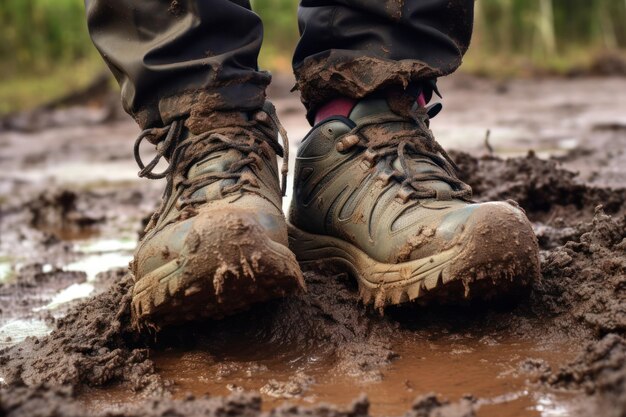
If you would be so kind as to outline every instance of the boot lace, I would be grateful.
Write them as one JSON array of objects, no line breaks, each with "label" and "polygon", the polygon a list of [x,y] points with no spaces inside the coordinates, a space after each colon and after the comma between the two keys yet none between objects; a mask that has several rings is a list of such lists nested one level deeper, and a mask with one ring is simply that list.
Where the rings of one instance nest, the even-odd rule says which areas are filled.
[{"label": "boot lace", "polygon": [[[270,102],[266,102],[263,109],[257,112],[250,121],[239,120],[209,130],[201,134],[181,139],[185,120],[175,120],[169,125],[162,128],[151,128],[143,130],[136,139],[134,146],[134,157],[140,169],[138,176],[150,179],[166,179],[166,184],[161,205],[154,215],[146,230],[152,228],[165,208],[172,194],[180,191],[180,195],[176,202],[176,208],[181,211],[190,206],[207,202],[206,196],[194,196],[194,192],[219,181],[222,196],[252,189],[260,187],[254,175],[247,175],[242,169],[253,164],[259,169],[262,163],[262,157],[272,158],[272,151],[282,158],[281,175],[281,194],[285,195],[288,171],[289,143],[285,129],[278,120],[275,108]],[[191,167],[216,152],[225,151],[235,149],[242,154],[242,158],[232,163],[227,170],[220,172],[211,172],[188,178],[188,173]],[[156,156],[145,165],[140,155],[140,147],[144,139],[156,146]],[[169,162],[167,168],[161,172],[154,172],[157,165],[163,158]],[[283,147],[279,144],[275,134],[276,128],[282,137]]]},{"label": "boot lace", "polygon": [[[395,179],[401,186],[398,192],[398,196],[404,203],[411,199],[420,199],[435,198],[439,200],[459,199],[470,201],[472,194],[472,188],[459,179],[456,174],[458,167],[447,153],[435,139],[428,125],[428,108],[419,108],[411,112],[412,119],[408,120],[401,116],[394,114],[381,115],[365,121],[357,126],[339,142],[338,149],[343,152],[355,147],[364,149],[363,156],[371,168],[381,160],[386,159],[389,165],[387,170],[381,177],[385,183]],[[424,173],[412,171],[409,160],[422,157],[431,161],[441,168],[441,171]],[[389,123],[407,122],[411,122],[415,127],[395,132],[382,133],[384,129],[383,125]],[[451,186],[452,191],[437,190],[423,183],[432,180],[445,182]],[[402,171],[393,168],[392,163],[396,157],[400,164]]]}]

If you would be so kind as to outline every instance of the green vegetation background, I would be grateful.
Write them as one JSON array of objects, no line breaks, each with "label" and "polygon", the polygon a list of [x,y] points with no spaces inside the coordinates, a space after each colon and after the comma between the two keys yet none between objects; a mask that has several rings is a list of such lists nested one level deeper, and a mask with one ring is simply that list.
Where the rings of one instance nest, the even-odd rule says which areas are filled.
[{"label": "green vegetation background", "polygon": [[[626,0],[477,0],[473,43],[462,67],[464,71],[499,77],[535,74],[539,71],[562,73],[589,65],[597,55],[622,51],[626,48]],[[90,42],[85,24],[83,0],[2,0],[0,7],[0,114],[33,106],[85,84],[104,67]],[[253,8],[263,17],[265,24],[265,40],[260,59],[261,67],[276,71],[290,71],[290,54],[297,41],[297,0],[252,0]]]}]

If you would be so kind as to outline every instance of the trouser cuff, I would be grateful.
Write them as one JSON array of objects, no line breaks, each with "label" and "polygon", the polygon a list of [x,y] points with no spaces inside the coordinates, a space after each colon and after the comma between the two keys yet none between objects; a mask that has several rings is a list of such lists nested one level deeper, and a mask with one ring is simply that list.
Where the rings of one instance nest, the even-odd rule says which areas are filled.
[{"label": "trouser cuff", "polygon": [[435,79],[445,74],[440,70],[436,69],[421,61],[408,59],[404,60],[393,60],[372,56],[364,55],[360,52],[352,52],[333,50],[328,53],[307,58],[300,66],[294,69],[297,82],[296,87],[301,93],[301,99],[308,111],[307,116],[310,122],[314,119],[315,113],[320,106],[331,99],[343,96],[355,99],[360,99],[373,93],[392,87],[400,87],[405,89],[412,83]]},{"label": "trouser cuff", "polygon": [[266,88],[271,80],[270,73],[260,71],[247,78],[240,80],[232,80],[223,85],[189,90],[173,95],[160,98],[155,105],[146,107],[136,112],[131,113],[141,128],[145,128],[165,126],[177,119],[187,119],[185,123],[190,128],[201,123],[204,115],[217,111],[251,111],[261,108],[266,99]]}]

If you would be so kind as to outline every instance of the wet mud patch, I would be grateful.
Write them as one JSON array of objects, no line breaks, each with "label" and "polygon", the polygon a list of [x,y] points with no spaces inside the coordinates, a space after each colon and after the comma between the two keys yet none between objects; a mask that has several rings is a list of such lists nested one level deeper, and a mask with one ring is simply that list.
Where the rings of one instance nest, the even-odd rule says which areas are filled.
[{"label": "wet mud patch", "polygon": [[567,329],[575,329],[577,324],[581,324],[593,333],[589,338],[576,335],[575,339],[584,345],[583,350],[576,359],[555,369],[547,369],[542,378],[545,383],[553,387],[569,389],[581,389],[588,394],[601,397],[599,415],[620,416],[626,412],[626,342],[624,338],[626,329],[626,215],[613,219],[598,209],[592,222],[582,224],[577,228],[579,236],[548,254],[545,261],[543,280],[538,284],[534,300],[537,313],[545,317],[551,314],[558,314],[555,324]]},{"label": "wet mud patch", "polygon": [[471,185],[475,196],[480,201],[503,200],[511,199],[517,202],[527,213],[531,220],[559,228],[574,226],[582,220],[589,220],[593,215],[596,206],[602,205],[607,214],[618,215],[626,212],[626,188],[608,188],[587,185],[578,179],[576,173],[562,168],[560,162],[554,159],[540,159],[532,151],[525,157],[503,159],[496,156],[485,156],[478,158],[462,152],[450,152],[460,168],[459,175],[461,179]]},{"label": "wet mud patch", "polygon": [[50,311],[40,308],[47,303],[64,288],[76,283],[84,282],[87,276],[81,271],[65,271],[51,266],[34,263],[23,266],[20,270],[4,282],[0,283],[0,348],[17,343],[29,335],[44,335],[50,332],[55,323],[55,318]]},{"label": "wet mud patch", "polygon": [[[79,187],[62,187],[47,180],[34,183],[22,183],[0,208],[0,307],[3,311],[0,317],[0,345],[5,334],[3,326],[10,324],[12,330],[20,321],[33,328],[33,335],[41,333],[49,319],[62,317],[75,300],[95,295],[105,289],[109,284],[108,275],[117,273],[115,268],[126,267],[131,259],[141,225],[139,220],[153,209],[158,195],[148,188],[123,184],[114,187],[104,184],[96,191]],[[0,179],[0,186],[6,184]]]},{"label": "wet mud patch", "polygon": [[[345,276],[327,276],[308,272],[304,274],[307,282],[307,293],[295,295],[286,299],[255,306],[249,311],[217,321],[198,323],[163,330],[156,338],[153,348],[156,353],[172,349],[184,352],[189,349],[204,352],[220,362],[219,357],[239,356],[243,358],[282,356],[290,360],[307,357],[331,359],[335,368],[364,380],[381,380],[380,370],[396,356],[391,345],[392,335],[398,326],[386,318],[368,311],[360,306],[358,296]],[[323,359],[311,359],[316,363]],[[256,341],[251,345],[245,341]]]},{"label": "wet mud patch", "polygon": [[174,397],[179,398],[188,392],[198,396],[206,394],[227,395],[232,392],[245,391],[259,392],[263,399],[263,409],[269,411],[286,401],[302,405],[329,403],[344,407],[361,394],[366,394],[371,403],[370,412],[374,415],[403,415],[420,393],[437,392],[440,397],[461,401],[466,397],[470,386],[475,399],[474,409],[481,410],[479,415],[526,415],[542,401],[555,407],[568,402],[569,397],[552,394],[539,388],[528,390],[527,375],[520,368],[520,361],[529,355],[553,364],[574,355],[570,348],[562,343],[547,343],[540,345],[508,332],[474,334],[469,330],[462,335],[456,332],[418,336],[401,333],[390,339],[394,347],[394,360],[380,368],[381,379],[366,379],[342,370],[337,357],[328,351],[273,348],[255,344],[258,350],[238,344],[225,355],[206,355],[206,350],[175,350],[157,353],[153,358],[158,372],[175,383],[172,390]]},{"label": "wet mud patch", "polygon": [[78,208],[79,195],[75,192],[66,189],[53,192],[45,192],[41,194],[35,199],[28,202],[25,206],[31,215],[30,225],[37,229],[50,234],[56,238],[62,240],[70,240],[85,239],[98,234],[97,225],[103,223],[105,219],[104,215],[96,215],[88,209],[84,207]]},{"label": "wet mud patch", "polygon": [[153,392],[162,390],[163,385],[152,369],[152,363],[147,359],[148,351],[144,348],[135,348],[137,337],[130,327],[129,289],[133,286],[129,276],[124,276],[106,292],[78,305],[65,316],[57,321],[51,335],[41,338],[28,338],[24,342],[0,351],[0,362],[4,384],[11,386],[27,386],[34,387],[46,384],[52,386],[63,386],[78,388],[83,385],[90,386],[101,386],[113,381],[122,381],[128,383],[134,390],[149,390]]},{"label": "wet mud patch", "polygon": [[[534,283],[529,294],[512,302],[456,308],[413,305],[381,314],[360,305],[352,280],[329,273],[306,273],[309,293],[259,306],[223,321],[193,324],[140,338],[130,328],[128,303],[131,280],[119,271],[101,278],[103,293],[71,308],[65,318],[54,318],[53,331],[48,336],[29,339],[0,351],[0,411],[11,416],[32,415],[35,409],[42,415],[169,415],[302,415],[363,416],[367,415],[532,416],[559,412],[585,416],[605,410],[616,415],[624,414],[624,332],[625,228],[623,191],[584,184],[554,161],[545,161],[532,156],[507,160],[456,154],[463,177],[473,186],[477,200],[516,198],[542,234],[542,279]],[[102,203],[102,210],[124,206],[126,227],[135,234],[144,211],[129,208],[152,196],[133,190],[78,196],[77,208],[87,200]],[[51,286],[50,280],[66,283],[58,271],[45,272],[42,265],[11,284],[27,288]],[[20,223],[33,227],[15,204],[10,231],[16,231]],[[366,392],[371,405],[363,399],[350,406],[351,400]],[[117,221],[107,217],[100,226],[105,230]],[[61,237],[50,249],[67,244]],[[98,216],[98,210],[86,211],[87,216]],[[323,401],[336,405],[325,407],[317,405]],[[8,295],[19,287],[6,287]],[[254,391],[254,396],[239,391]]]},{"label": "wet mud patch", "polygon": [[[357,303],[354,289],[341,278],[331,280],[326,276],[308,274],[310,294],[257,307],[251,311],[217,322],[192,324],[158,334],[155,341],[138,339],[128,326],[128,277],[124,277],[106,293],[80,306],[57,324],[57,330],[44,339],[32,339],[0,353],[0,364],[10,370],[4,381],[11,387],[28,386],[32,391],[16,409],[28,409],[30,401],[39,402],[53,394],[42,392],[41,383],[69,387],[64,399],[65,415],[74,415],[68,405],[77,402],[97,416],[113,410],[127,410],[145,403],[144,396],[161,397],[154,404],[185,407],[187,394],[221,396],[242,391],[258,391],[266,404],[257,411],[269,411],[287,399],[304,406],[327,401],[351,410],[347,401],[365,391],[373,404],[363,415],[401,415],[421,392],[435,391],[456,401],[452,405],[430,397],[418,401],[414,411],[447,409],[455,415],[470,415],[481,408],[486,416],[492,407],[501,416],[517,414],[535,406],[537,400],[525,393],[526,383],[518,364],[529,353],[549,362],[563,358],[568,350],[558,343],[537,346],[524,339],[529,333],[513,334],[496,330],[511,324],[502,322],[510,317],[500,315],[498,321],[489,319],[489,311],[456,310],[468,317],[465,322],[449,328],[447,321],[453,322],[452,312],[428,326],[413,326],[365,309]],[[335,407],[304,410],[292,407],[291,412],[318,415],[328,412],[340,413]],[[467,386],[472,384],[476,397],[465,397]],[[193,400],[193,407],[205,407],[205,400]]]}]

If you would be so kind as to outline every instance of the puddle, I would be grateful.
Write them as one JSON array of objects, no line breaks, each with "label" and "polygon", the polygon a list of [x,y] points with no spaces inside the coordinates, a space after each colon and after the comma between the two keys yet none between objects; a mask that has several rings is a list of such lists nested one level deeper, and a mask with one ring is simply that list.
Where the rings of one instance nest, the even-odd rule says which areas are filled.
[{"label": "puddle", "polygon": [[132,259],[132,251],[136,245],[136,241],[127,240],[106,239],[102,240],[83,242],[75,245],[75,250],[89,255],[75,262],[68,264],[62,268],[66,271],[77,271],[86,273],[86,282],[73,284],[63,289],[53,296],[52,300],[46,305],[32,310],[35,311],[52,310],[70,302],[91,296],[95,290],[95,286],[96,276],[111,269],[116,268],[126,267]]},{"label": "puddle", "polygon": [[16,319],[9,322],[0,327],[0,349],[6,347],[16,344],[31,336],[39,337],[44,336],[50,333],[52,329],[47,323],[41,320],[33,319]]},{"label": "puddle", "polygon": [[96,164],[84,161],[66,161],[62,164],[49,164],[31,169],[22,169],[18,171],[9,173],[0,173],[0,178],[33,182],[40,182],[43,178],[65,184],[78,185],[102,181],[106,181],[111,183],[118,182],[137,181],[137,171],[136,164],[128,159],[123,161],[100,161]]},{"label": "puddle", "polygon": [[8,261],[6,261],[1,258],[0,259],[0,284],[7,282],[13,275],[13,272],[12,263]]},{"label": "puddle", "polygon": [[90,283],[75,283],[55,294],[49,303],[41,307],[34,308],[32,312],[37,312],[45,310],[53,310],[72,301],[88,297],[92,294],[95,289],[94,285]]},{"label": "puddle", "polygon": [[95,288],[94,283],[98,274],[109,270],[115,268],[125,267],[133,259],[131,254],[113,252],[89,256],[78,261],[67,265],[63,269],[66,271],[72,271],[85,272],[86,276],[86,282],[80,283],[75,283],[63,289],[54,295],[51,301],[44,306],[32,309],[35,312],[46,310],[53,310],[61,306],[73,301],[89,297],[94,294]]},{"label": "puddle", "polygon": [[[576,411],[576,397],[569,393],[551,392],[528,381],[529,375],[519,372],[520,361],[530,357],[556,364],[574,356],[567,346],[553,346],[549,349],[540,347],[530,341],[507,338],[496,342],[492,339],[468,337],[458,340],[451,336],[436,340],[403,340],[395,349],[400,355],[383,373],[383,380],[363,381],[335,368],[334,357],[323,352],[307,352],[283,346],[274,348],[256,344],[239,344],[210,351],[200,350],[185,351],[174,349],[152,352],[152,357],[161,376],[174,382],[174,397],[183,397],[189,393],[195,395],[226,395],[234,391],[255,391],[261,393],[265,411],[287,402],[308,405],[315,403],[331,403],[346,407],[362,393],[366,393],[371,403],[370,413],[374,416],[403,416],[418,395],[435,392],[451,400],[457,400],[470,393],[478,398],[478,417],[513,417],[534,416],[549,417],[579,415]],[[89,390],[83,401],[90,409],[111,410],[134,400],[133,394],[117,386],[101,390]]]},{"label": "puddle", "polygon": [[[26,290],[19,290],[12,296],[24,304],[24,308],[0,310],[0,348],[17,344],[29,336],[43,336],[49,333],[51,329],[45,322],[39,319],[43,312],[50,312],[56,318],[60,318],[67,312],[63,307],[74,301],[83,299],[95,295],[98,284],[96,278],[99,273],[115,268],[126,267],[132,259],[132,252],[137,242],[130,239],[98,239],[75,242],[74,251],[84,256],[62,267],[62,271],[71,271],[84,272],[86,277],[81,274],[66,276],[54,276],[53,280],[40,288],[30,288]],[[14,275],[14,270],[19,270],[21,265],[14,265],[10,262],[3,262],[0,258],[0,284],[6,281]],[[55,268],[52,264],[43,264],[40,271],[45,274],[54,272]]]},{"label": "puddle", "polygon": [[71,263],[65,266],[63,270],[72,271],[81,271],[86,273],[88,282],[93,282],[98,274],[109,270],[115,268],[128,266],[128,264],[132,259],[132,254],[124,252],[112,252],[108,253],[105,253],[90,255],[76,262]]},{"label": "puddle", "polygon": [[76,250],[77,250],[83,253],[100,253],[104,252],[127,251],[129,252],[134,250],[137,244],[137,240],[127,239],[103,239],[95,241],[83,242],[76,245]]}]

